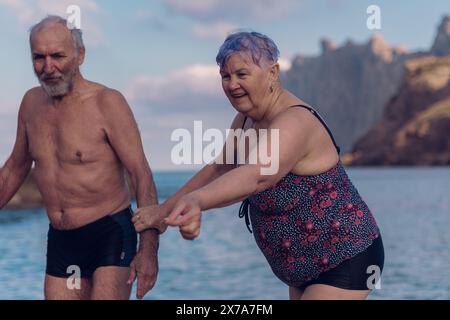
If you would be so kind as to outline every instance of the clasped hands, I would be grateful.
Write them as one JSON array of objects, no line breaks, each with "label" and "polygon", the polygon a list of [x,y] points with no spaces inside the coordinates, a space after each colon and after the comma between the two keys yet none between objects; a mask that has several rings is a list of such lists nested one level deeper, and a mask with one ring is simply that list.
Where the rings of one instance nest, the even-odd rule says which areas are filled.
[{"label": "clasped hands", "polygon": [[133,216],[132,221],[137,232],[141,232],[148,229],[156,229],[160,234],[166,231],[168,226],[179,227],[179,230],[183,238],[187,240],[193,240],[200,235],[200,231],[202,210],[201,209],[200,202],[196,196],[191,193],[180,198],[172,208],[165,203],[158,205],[153,205],[137,209]]}]

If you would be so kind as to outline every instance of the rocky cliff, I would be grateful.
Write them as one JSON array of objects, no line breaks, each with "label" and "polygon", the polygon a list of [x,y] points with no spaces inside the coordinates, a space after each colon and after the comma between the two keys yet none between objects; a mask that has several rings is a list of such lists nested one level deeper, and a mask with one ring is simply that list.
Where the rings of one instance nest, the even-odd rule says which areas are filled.
[{"label": "rocky cliff", "polygon": [[436,37],[433,45],[430,51],[431,56],[432,55],[439,56],[445,56],[450,55],[450,16],[445,16],[447,17],[444,17],[438,29]]},{"label": "rocky cliff", "polygon": [[[8,209],[20,209],[37,208],[43,206],[43,201],[32,172],[31,172],[26,179],[14,197],[9,202],[6,207]],[[135,192],[130,179],[128,175],[126,174],[127,181],[132,195],[135,199]]]},{"label": "rocky cliff", "polygon": [[403,49],[389,47],[380,35],[375,35],[365,44],[358,45],[349,41],[344,46],[338,47],[327,40],[322,40],[322,54],[317,57],[309,57],[297,56],[293,61],[291,69],[287,72],[284,78],[285,87],[317,109],[326,120],[343,152],[350,151],[355,141],[370,129],[375,123],[381,119],[384,105],[388,102],[389,98],[397,92],[403,73],[403,62],[412,56]]},{"label": "rocky cliff", "polygon": [[405,49],[400,47],[390,47],[379,34],[373,35],[366,44],[358,44],[349,41],[340,48],[328,40],[321,40],[322,52],[318,57],[306,57],[299,55],[293,61],[291,69],[283,75],[283,82],[286,88],[317,108],[327,121],[344,153],[352,151],[354,144],[375,125],[381,120],[385,107],[392,97],[397,95],[405,74],[405,62],[423,57],[435,55],[440,56],[450,55],[450,17],[445,17],[440,25],[432,48],[427,52],[409,52]]},{"label": "rocky cliff", "polygon": [[40,207],[42,206],[42,198],[40,192],[39,192],[34,178],[32,174],[29,174],[25,181],[19,190],[16,194],[10,201],[6,207],[6,208],[11,209],[22,209]]},{"label": "rocky cliff", "polygon": [[351,153],[344,156],[342,161],[349,165],[450,165],[450,56],[446,57],[427,57],[408,61],[405,65],[405,74],[398,93],[390,99],[384,110],[383,118],[357,142]]}]

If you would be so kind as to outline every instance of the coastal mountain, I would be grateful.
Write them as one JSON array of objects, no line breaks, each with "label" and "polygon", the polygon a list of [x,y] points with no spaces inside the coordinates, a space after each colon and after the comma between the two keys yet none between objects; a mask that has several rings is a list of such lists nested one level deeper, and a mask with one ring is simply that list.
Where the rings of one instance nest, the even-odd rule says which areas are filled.
[{"label": "coastal mountain", "polygon": [[355,143],[352,152],[343,156],[343,161],[348,165],[450,165],[450,159],[450,21],[450,16],[443,18],[432,46],[429,52],[419,55],[423,58],[410,59],[404,63],[404,75],[398,92],[393,96],[385,107],[382,119]]},{"label": "coastal mountain", "polygon": [[[7,209],[20,209],[37,208],[43,206],[43,200],[40,192],[38,189],[32,170],[19,190],[6,206]],[[136,195],[134,189],[128,174],[126,174],[126,178],[132,195]]]},{"label": "coastal mountain", "polygon": [[316,108],[324,117],[333,132],[338,143],[344,153],[351,152],[356,142],[382,119],[385,107],[390,102],[391,98],[398,95],[405,75],[407,61],[429,56],[443,56],[450,55],[450,17],[445,17],[439,26],[435,40],[430,50],[426,52],[409,52],[401,47],[390,47],[379,34],[373,35],[366,44],[356,44],[350,41],[340,47],[327,40],[321,40],[322,51],[320,55],[315,57],[307,57],[300,55],[294,58],[291,69],[284,74],[282,80],[286,88]]},{"label": "coastal mountain", "polygon": [[344,155],[343,162],[348,165],[450,165],[450,56],[444,57],[429,57],[419,58],[405,62],[405,74],[398,93],[392,97],[384,110],[383,118],[356,143],[351,153]]},{"label": "coastal mountain", "polygon": [[41,207],[43,203],[41,195],[37,187],[37,185],[33,175],[30,173],[23,184],[19,190],[15,195],[9,202],[5,208],[12,209],[26,209],[30,208]]},{"label": "coastal mountain", "polygon": [[434,43],[430,51],[431,56],[432,55],[439,56],[445,56],[450,55],[450,16],[446,16],[442,21],[438,29],[437,35],[435,39]]},{"label": "coastal mountain", "polygon": [[381,119],[383,107],[397,91],[403,74],[403,64],[411,55],[401,48],[391,48],[384,40],[381,35],[376,34],[365,44],[359,45],[349,41],[342,47],[338,47],[329,40],[322,40],[322,52],[320,56],[312,57],[297,56],[293,61],[291,69],[286,72],[283,81],[286,88],[316,108],[325,119],[344,153],[350,151],[355,141],[368,131],[375,123]]}]

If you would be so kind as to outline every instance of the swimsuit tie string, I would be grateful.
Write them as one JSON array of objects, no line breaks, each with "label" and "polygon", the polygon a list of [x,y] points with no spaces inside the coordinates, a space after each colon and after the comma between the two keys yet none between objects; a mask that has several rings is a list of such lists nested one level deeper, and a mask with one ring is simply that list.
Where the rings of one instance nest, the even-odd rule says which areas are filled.
[{"label": "swimsuit tie string", "polygon": [[244,218],[245,216],[245,220],[246,226],[250,233],[252,233],[252,231],[250,227],[249,210],[250,203],[248,199],[245,199],[242,203],[239,210],[239,218]]}]

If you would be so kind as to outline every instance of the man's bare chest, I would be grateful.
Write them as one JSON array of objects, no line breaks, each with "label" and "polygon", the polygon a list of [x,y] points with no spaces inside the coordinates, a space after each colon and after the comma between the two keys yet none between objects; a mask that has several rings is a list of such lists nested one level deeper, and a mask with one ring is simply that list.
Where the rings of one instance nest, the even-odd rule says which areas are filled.
[{"label": "man's bare chest", "polygon": [[104,154],[110,150],[106,133],[101,115],[93,110],[85,110],[81,109],[78,113],[76,110],[62,111],[36,112],[33,117],[29,118],[26,126],[30,154],[36,162],[42,162],[46,163],[51,162],[78,164],[83,164],[98,161]]}]

